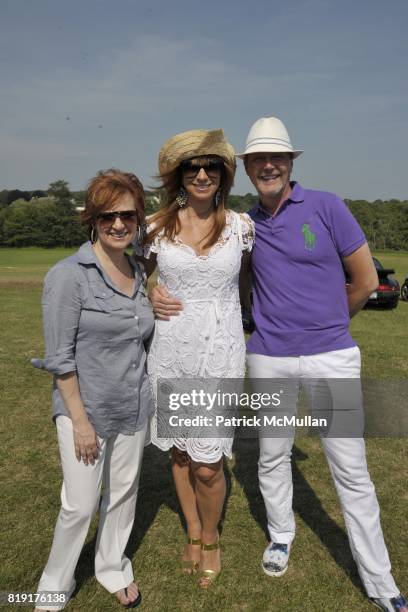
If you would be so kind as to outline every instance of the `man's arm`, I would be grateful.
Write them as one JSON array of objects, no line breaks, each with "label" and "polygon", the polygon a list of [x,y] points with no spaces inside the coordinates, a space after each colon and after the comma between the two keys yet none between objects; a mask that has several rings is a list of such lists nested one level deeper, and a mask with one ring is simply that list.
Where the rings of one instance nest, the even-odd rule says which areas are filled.
[{"label": "man's arm", "polygon": [[350,282],[347,286],[347,294],[350,317],[352,317],[359,312],[366,302],[372,291],[376,289],[378,285],[378,276],[372,258],[368,244],[365,243],[350,255],[343,257],[343,263],[350,278]]},{"label": "man's arm", "polygon": [[252,284],[251,261],[251,254],[247,251],[243,253],[241,262],[241,266],[239,278],[239,290],[241,305],[243,309],[251,311],[251,299],[250,299]]},{"label": "man's arm", "polygon": [[171,316],[177,316],[183,308],[181,301],[171,296],[163,285],[156,284],[149,292],[149,296],[156,318],[163,320],[169,320]]}]

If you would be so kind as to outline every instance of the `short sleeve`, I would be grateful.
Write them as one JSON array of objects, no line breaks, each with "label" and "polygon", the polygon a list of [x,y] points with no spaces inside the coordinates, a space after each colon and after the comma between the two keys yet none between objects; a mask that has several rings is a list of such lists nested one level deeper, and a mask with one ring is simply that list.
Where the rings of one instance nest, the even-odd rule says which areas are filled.
[{"label": "short sleeve", "polygon": [[330,231],[338,253],[341,257],[345,257],[351,254],[359,248],[366,242],[366,238],[362,229],[345,203],[338,197],[333,195],[333,199],[329,202],[329,206],[327,213],[330,219]]},{"label": "short sleeve", "polygon": [[44,336],[46,352],[45,359],[33,359],[32,364],[36,367],[44,369],[53,374],[60,375],[76,371],[75,351],[78,328],[82,305],[82,294],[79,273],[75,266],[56,265],[46,274],[42,299]]},{"label": "short sleeve", "polygon": [[255,226],[253,221],[250,216],[246,213],[239,213],[239,217],[238,221],[240,226],[240,235],[242,250],[245,251],[251,252],[254,243],[255,237]]}]

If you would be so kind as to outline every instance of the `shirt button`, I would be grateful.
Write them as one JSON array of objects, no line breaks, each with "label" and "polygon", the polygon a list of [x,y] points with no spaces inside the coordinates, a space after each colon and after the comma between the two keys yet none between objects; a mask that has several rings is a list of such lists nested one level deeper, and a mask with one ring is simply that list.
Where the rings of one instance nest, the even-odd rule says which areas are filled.
[{"label": "shirt button", "polygon": [[134,318],[136,320],[138,320],[138,316],[135,315]]},{"label": "shirt button", "polygon": [[132,366],[134,369],[136,367],[136,363],[133,363]]}]

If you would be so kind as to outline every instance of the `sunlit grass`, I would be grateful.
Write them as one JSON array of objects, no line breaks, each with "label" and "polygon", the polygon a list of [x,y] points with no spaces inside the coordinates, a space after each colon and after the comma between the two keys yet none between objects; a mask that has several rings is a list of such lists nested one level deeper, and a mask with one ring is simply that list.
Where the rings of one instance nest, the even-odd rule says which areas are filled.
[{"label": "sunlit grass", "polygon": [[[128,549],[143,593],[143,609],[150,611],[272,611],[285,610],[319,612],[329,610],[368,612],[373,608],[366,601],[347,542],[341,512],[319,441],[310,437],[297,440],[294,459],[295,505],[298,530],[287,575],[278,580],[270,579],[261,572],[260,559],[265,543],[265,513],[257,482],[257,441],[237,439],[234,446],[234,459],[226,465],[228,493],[222,532],[223,554],[223,572],[213,589],[203,592],[198,589],[194,578],[181,576],[179,558],[185,537],[172,483],[167,455],[151,447],[146,449],[135,525]],[[34,591],[48,555],[59,504],[61,477],[55,431],[50,418],[51,377],[31,367],[29,358],[42,355],[43,348],[40,306],[41,282],[47,268],[74,250],[0,249],[0,309],[2,318],[0,345],[1,427],[2,509],[0,591]],[[382,509],[382,521],[397,583],[408,592],[406,552],[408,547],[406,512],[407,504],[407,440],[367,440],[368,461]],[[352,321],[352,331],[362,350],[365,376],[387,378],[407,377],[408,337],[408,303],[400,303],[396,311],[365,310]],[[77,570],[79,591],[66,610],[105,611],[121,609],[114,599],[93,578],[94,521]],[[408,254],[377,254],[385,267],[395,267],[400,282],[408,272]],[[391,396],[387,410],[394,409]]]}]

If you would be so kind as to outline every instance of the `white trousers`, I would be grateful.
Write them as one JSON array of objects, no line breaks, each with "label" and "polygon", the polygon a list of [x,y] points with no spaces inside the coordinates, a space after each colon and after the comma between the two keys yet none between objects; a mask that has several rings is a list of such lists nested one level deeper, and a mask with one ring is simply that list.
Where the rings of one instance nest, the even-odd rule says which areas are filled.
[{"label": "white trousers", "polygon": [[[360,576],[369,597],[393,597],[400,594],[391,574],[391,565],[381,529],[379,508],[374,487],[368,472],[365,454],[364,438],[327,438],[321,440],[341,505],[353,557],[357,565]],[[295,521],[292,507],[293,489],[291,466],[291,455],[294,437],[278,438],[260,438],[260,454],[258,468],[259,482],[265,505],[271,541],[290,544],[295,537]],[[359,348],[353,348],[307,356],[293,357],[271,357],[258,354],[248,354],[248,368],[250,378],[359,378],[361,365]]]},{"label": "white trousers", "polygon": [[[78,559],[86,538],[90,523],[98,507],[102,486],[102,497],[99,509],[99,525],[96,545],[95,566],[95,574],[98,581],[111,593],[127,587],[134,580],[131,562],[124,554],[134,520],[139,477],[147,425],[141,430],[132,435],[124,435],[120,434],[108,439],[99,438],[100,448],[99,456],[94,465],[86,465],[76,459],[73,438],[72,422],[68,417],[59,416],[56,421],[60,454],[63,473],[63,483],[61,493],[61,508],[56,524],[53,541],[48,561],[38,585],[38,592],[50,591],[67,592],[67,601],[75,588],[74,573]],[[40,609],[59,610],[68,602],[63,605],[38,605]]]}]

